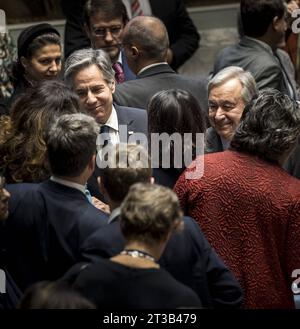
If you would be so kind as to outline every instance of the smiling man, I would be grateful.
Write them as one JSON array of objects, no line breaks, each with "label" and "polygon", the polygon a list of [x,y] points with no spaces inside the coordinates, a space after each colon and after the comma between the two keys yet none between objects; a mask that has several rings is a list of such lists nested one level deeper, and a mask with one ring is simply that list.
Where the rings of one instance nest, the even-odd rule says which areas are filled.
[{"label": "smiling man", "polygon": [[[65,79],[67,83],[78,95],[83,106],[87,113],[94,117],[99,125],[99,134],[105,133],[104,139],[112,145],[118,144],[120,142],[127,143],[129,136],[135,133],[142,133],[147,137],[147,112],[141,109],[119,106],[113,103],[113,95],[115,91],[115,81],[114,74],[108,54],[104,50],[83,49],[74,52],[66,61],[65,70]],[[100,199],[104,199],[99,192],[96,178],[101,174],[97,167],[89,182],[89,189],[92,195]],[[121,131],[120,126],[125,130],[126,127],[126,134]],[[105,141],[102,146],[106,146]]]},{"label": "smiling man", "polygon": [[207,131],[206,153],[210,153],[223,151],[228,148],[235,131],[239,125],[244,108],[257,93],[256,83],[252,75],[241,68],[233,66],[224,69],[217,74],[208,84],[208,96],[209,118],[211,126]]}]

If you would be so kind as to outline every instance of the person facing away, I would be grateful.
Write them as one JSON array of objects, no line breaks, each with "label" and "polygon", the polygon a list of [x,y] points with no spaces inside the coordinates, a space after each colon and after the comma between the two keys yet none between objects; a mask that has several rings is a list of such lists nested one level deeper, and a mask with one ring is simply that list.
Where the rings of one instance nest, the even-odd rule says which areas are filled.
[{"label": "person facing away", "polygon": [[98,134],[98,126],[93,118],[85,114],[78,113],[74,114],[66,114],[56,119],[47,131],[45,139],[47,148],[47,158],[52,176],[47,180],[38,184],[27,184],[23,183],[7,185],[7,189],[11,195],[11,200],[9,204],[9,215],[2,229],[7,256],[7,268],[19,287],[23,292],[30,284],[43,280],[56,280],[65,273],[71,266],[80,261],[89,259],[82,246],[86,238],[96,230],[107,223],[107,218],[105,214],[93,206],[88,200],[86,192],[86,182],[94,170],[96,153],[96,141]]},{"label": "person facing away", "polygon": [[89,299],[100,309],[118,308],[127,309],[142,309],[153,308],[162,309],[184,307],[200,307],[201,303],[196,293],[176,280],[165,270],[161,268],[157,262],[161,255],[172,232],[177,231],[182,223],[182,216],[177,197],[171,190],[154,184],[145,184],[139,183],[131,187],[121,206],[120,228],[125,239],[124,249],[118,254],[108,260],[104,259],[83,269],[76,280],[74,286],[79,292]]},{"label": "person facing away", "polygon": [[[196,222],[191,217],[183,217],[184,227],[180,232],[172,234],[158,263],[171,274],[178,281],[188,286],[196,292],[205,308],[237,308],[241,304],[243,296],[241,288],[232,274],[208,243]],[[124,249],[125,241],[120,229],[120,207],[131,186],[136,183],[152,183],[150,159],[145,149],[139,145],[130,144],[126,145],[120,143],[119,147],[111,148],[110,157],[99,179],[99,188],[108,201],[111,212],[108,221],[108,225],[94,232],[84,244],[83,249],[96,262],[105,258],[109,258],[118,254]],[[82,264],[77,264],[65,277],[70,283],[74,282]]]},{"label": "person facing away", "polygon": [[[229,150],[205,155],[204,160],[205,174],[197,180],[187,180],[184,173],[179,177],[174,189],[178,196],[184,212],[194,218],[202,228],[209,241],[235,275],[245,292],[244,307],[249,308],[295,308],[292,288],[292,272],[300,266],[300,257],[298,251],[300,247],[300,182],[280,168],[295,146],[300,133],[300,118],[299,103],[292,100],[286,95],[274,89],[265,89],[246,106],[241,122],[232,139]],[[192,165],[185,171],[194,171]]]},{"label": "person facing away", "polygon": [[193,94],[200,104],[203,109],[207,109],[207,97],[206,88],[207,82],[206,78],[201,77],[197,78],[191,78],[178,74],[171,68],[167,62],[167,57],[169,46],[169,37],[165,26],[161,20],[155,17],[149,16],[137,16],[127,23],[124,29],[122,42],[125,55],[130,69],[137,75],[137,79],[123,83],[117,86],[114,98],[118,104],[142,108],[146,108],[149,100],[155,93],[164,90],[175,88],[185,90]]}]

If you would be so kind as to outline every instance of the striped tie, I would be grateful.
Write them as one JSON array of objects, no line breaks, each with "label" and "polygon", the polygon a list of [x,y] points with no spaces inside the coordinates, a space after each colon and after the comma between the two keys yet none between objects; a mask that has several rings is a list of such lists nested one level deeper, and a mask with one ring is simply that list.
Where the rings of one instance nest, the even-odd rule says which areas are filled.
[{"label": "striped tie", "polygon": [[143,11],[142,11],[139,0],[131,0],[131,9],[132,17],[139,16],[139,15],[143,15]]}]

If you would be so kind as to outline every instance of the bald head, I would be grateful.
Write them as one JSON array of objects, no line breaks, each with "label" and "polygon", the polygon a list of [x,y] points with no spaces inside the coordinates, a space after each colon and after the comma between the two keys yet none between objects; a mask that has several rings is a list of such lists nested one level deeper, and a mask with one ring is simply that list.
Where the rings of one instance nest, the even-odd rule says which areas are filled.
[{"label": "bald head", "polygon": [[129,22],[125,27],[123,34],[123,43],[131,46],[135,46],[141,50],[144,57],[155,60],[160,61],[165,61],[167,52],[169,45],[169,40],[167,31],[165,26],[161,20],[155,17],[149,16],[138,16],[129,21]]}]

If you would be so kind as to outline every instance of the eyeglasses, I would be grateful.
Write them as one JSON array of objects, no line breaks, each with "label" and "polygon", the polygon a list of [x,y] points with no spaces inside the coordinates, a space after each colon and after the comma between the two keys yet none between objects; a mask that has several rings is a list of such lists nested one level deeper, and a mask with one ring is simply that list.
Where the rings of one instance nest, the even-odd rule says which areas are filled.
[{"label": "eyeglasses", "polygon": [[94,34],[98,37],[104,38],[108,32],[114,36],[117,37],[121,32],[123,28],[122,26],[111,26],[113,27],[99,28],[101,27],[93,29]]}]

